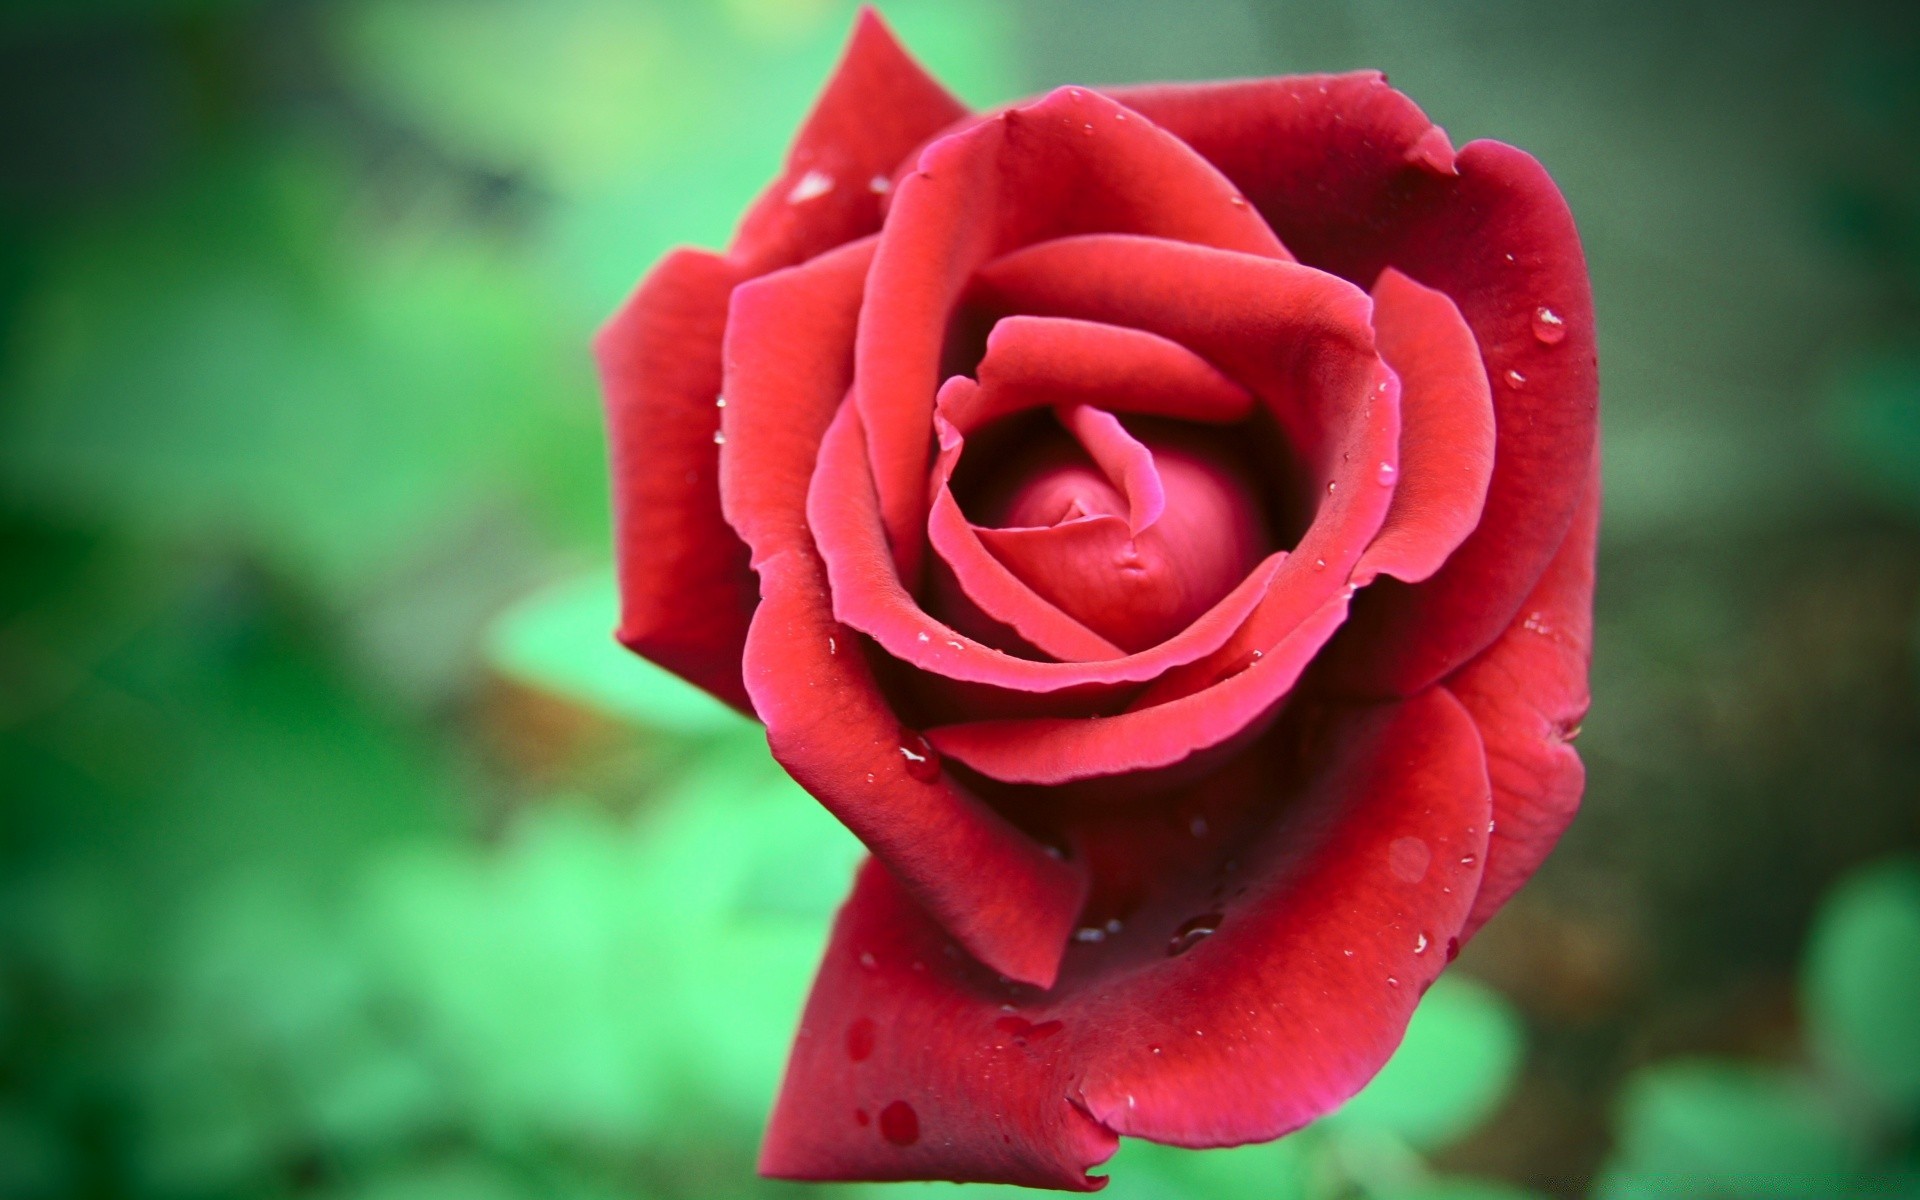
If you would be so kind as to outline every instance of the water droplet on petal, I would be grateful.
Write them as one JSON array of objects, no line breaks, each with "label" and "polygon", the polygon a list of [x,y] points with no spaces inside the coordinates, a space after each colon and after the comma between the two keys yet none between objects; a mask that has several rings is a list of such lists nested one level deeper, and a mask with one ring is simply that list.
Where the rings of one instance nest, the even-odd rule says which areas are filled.
[{"label": "water droplet on petal", "polygon": [[932,782],[940,776],[941,768],[938,754],[922,735],[915,731],[903,729],[901,733],[902,741],[898,749],[905,761],[908,774],[921,782]]},{"label": "water droplet on petal", "polygon": [[712,440],[715,445],[724,445],[726,442],[726,436],[722,430],[715,430]]},{"label": "water droplet on petal", "polygon": [[891,179],[885,175],[875,175],[868,183],[869,190],[877,195],[883,195],[890,191],[892,187]]},{"label": "water droplet on petal", "polygon": [[1109,936],[1120,934],[1123,928],[1123,924],[1121,920],[1117,918],[1111,918],[1105,922],[1104,928]]},{"label": "water droplet on petal", "polygon": [[917,635],[917,640],[921,643],[927,643],[931,640],[929,632],[924,631],[920,631]]},{"label": "water droplet on petal", "polygon": [[1389,975],[1386,980],[1388,986],[1396,988],[1399,986],[1399,982],[1397,978]]},{"label": "water droplet on petal", "polygon": [[802,203],[822,196],[834,189],[835,183],[833,177],[817,169],[810,169],[795,183],[786,196],[787,202],[791,204]]},{"label": "water droplet on petal", "polygon": [[1337,490],[1337,481],[1329,481],[1327,485],[1326,490],[1329,495],[1335,494]]},{"label": "water droplet on petal", "polygon": [[1316,558],[1313,565],[1316,571],[1324,571],[1326,568],[1326,560],[1323,558]]},{"label": "water droplet on petal", "polygon": [[1376,470],[1376,480],[1382,486],[1391,486],[1394,482],[1397,475],[1397,467],[1392,462],[1381,461]]},{"label": "water droplet on petal", "polygon": [[1237,195],[1230,197],[1230,202],[1237,207],[1245,207],[1248,203],[1243,196]]},{"label": "water droplet on petal", "polygon": [[1419,933],[1414,948],[1415,955],[1424,954],[1429,945],[1429,938],[1423,933]]},{"label": "water droplet on petal", "polygon": [[727,401],[724,395],[716,395],[715,407],[724,409],[727,405]]},{"label": "water droplet on petal", "polygon": [[1343,952],[1344,956],[1349,958],[1354,957],[1355,951],[1351,949],[1345,949]]},{"label": "water droplet on petal", "polygon": [[1224,918],[1221,913],[1208,913],[1189,919],[1178,928],[1170,940],[1167,952],[1169,956],[1178,956],[1188,951],[1215,932]]},{"label": "water droplet on petal", "polygon": [[877,961],[871,952],[863,951],[858,955],[858,961],[862,968],[869,970],[873,970],[877,968]]},{"label": "water droplet on petal", "polygon": [[896,1100],[882,1109],[879,1115],[880,1131],[887,1141],[897,1146],[905,1147],[913,1145],[919,1140],[920,1132],[917,1113],[906,1101]]},{"label": "water droplet on petal", "polygon": [[835,637],[829,636],[827,642],[830,655],[837,655],[837,643]]},{"label": "water droplet on petal", "polygon": [[1458,957],[1460,950],[1460,945],[1458,937],[1449,937],[1446,946],[1446,957],[1448,962],[1452,962]]},{"label": "water droplet on petal", "polygon": [[1513,387],[1518,388],[1525,384],[1527,378],[1524,373],[1516,369],[1510,369],[1505,372],[1505,377],[1508,383]]},{"label": "water droplet on petal", "polygon": [[876,1023],[870,1018],[861,1017],[850,1024],[846,1036],[846,1045],[849,1058],[856,1063],[866,1060],[873,1052],[876,1040]]},{"label": "water droplet on petal", "polygon": [[1073,936],[1076,942],[1087,944],[1102,943],[1106,937],[1105,929],[1098,927],[1083,927],[1076,930]]},{"label": "water droplet on petal", "polygon": [[1546,345],[1555,345],[1562,341],[1566,335],[1565,321],[1549,307],[1541,306],[1535,310],[1532,322],[1533,333],[1537,340]]},{"label": "water droplet on petal", "polygon": [[1460,864],[1465,867],[1472,867],[1477,861],[1477,857],[1472,854],[1462,855],[1460,860]]}]

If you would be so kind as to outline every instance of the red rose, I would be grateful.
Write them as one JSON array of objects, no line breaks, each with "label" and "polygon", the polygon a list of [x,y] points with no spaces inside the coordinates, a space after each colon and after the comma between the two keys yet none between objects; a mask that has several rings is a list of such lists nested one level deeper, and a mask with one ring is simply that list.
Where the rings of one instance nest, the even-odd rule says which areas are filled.
[{"label": "red rose", "polygon": [[1535,160],[1491,141],[1460,150],[1376,73],[1053,93],[1033,103],[972,115],[920,70],[869,13],[776,180],[723,254],[679,250],[656,268],[598,341],[611,416],[625,643],[765,721],[773,755],[873,851],[832,934],[762,1152],[765,1173],[803,1179],[951,1178],[1086,1190],[1121,1133],[1192,1147],[1269,1140],[1351,1097],[1390,1056],[1423,989],[1540,862],[1575,811],[1584,775],[1569,741],[1584,710],[1597,508],[1595,364],[1589,286],[1568,209]]}]

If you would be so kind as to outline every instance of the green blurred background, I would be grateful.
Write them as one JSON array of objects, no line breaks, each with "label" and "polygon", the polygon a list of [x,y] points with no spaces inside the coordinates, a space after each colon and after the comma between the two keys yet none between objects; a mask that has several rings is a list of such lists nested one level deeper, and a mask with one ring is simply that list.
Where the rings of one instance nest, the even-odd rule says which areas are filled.
[{"label": "green blurred background", "polygon": [[[604,452],[587,339],[653,259],[675,242],[721,245],[828,73],[853,11],[840,0],[11,0],[0,17],[0,1196],[375,1198],[949,1196],[944,1184],[813,1190],[754,1181],[752,1150],[823,934],[858,848],[771,765],[753,728],[613,648]],[[1586,811],[1546,869],[1428,997],[1402,1055],[1346,1112],[1278,1146],[1199,1155],[1127,1146],[1111,1194],[1131,1198],[1920,1195],[1920,153],[1920,34],[1895,4],[1301,0],[905,0],[881,5],[908,43],[965,98],[983,104],[1061,84],[1382,67],[1455,136],[1509,139],[1546,161],[1584,230],[1600,311],[1608,493]]]}]

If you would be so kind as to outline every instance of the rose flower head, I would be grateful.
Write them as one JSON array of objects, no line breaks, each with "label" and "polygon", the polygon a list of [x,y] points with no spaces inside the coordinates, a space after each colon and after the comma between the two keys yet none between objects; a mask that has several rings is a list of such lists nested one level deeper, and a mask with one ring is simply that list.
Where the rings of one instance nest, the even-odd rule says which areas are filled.
[{"label": "rose flower head", "polygon": [[1568,207],[1534,159],[1495,141],[1460,148],[1376,72],[1056,92],[985,113],[970,112],[918,66],[869,11],[774,180],[723,253],[677,250],[656,266],[598,339],[611,432],[624,643],[764,722],[773,756],[872,851],[832,931],[762,1148],[762,1172],[802,1180],[955,1179],[1090,1191],[1120,1135],[1197,1148],[1275,1139],[1338,1107],[1387,1062],[1425,988],[1541,862],[1578,807],[1584,770],[1570,742],[1586,707],[1598,483],[1596,367],[1589,282]]}]

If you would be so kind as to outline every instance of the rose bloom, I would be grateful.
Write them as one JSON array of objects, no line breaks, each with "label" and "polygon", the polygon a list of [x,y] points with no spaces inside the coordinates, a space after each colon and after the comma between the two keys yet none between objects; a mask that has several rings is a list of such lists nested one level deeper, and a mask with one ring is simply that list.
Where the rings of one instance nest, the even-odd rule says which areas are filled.
[{"label": "rose bloom", "polygon": [[1542,860],[1577,808],[1584,770],[1570,743],[1586,705],[1595,532],[1597,386],[1589,284],[1568,208],[1534,159],[1494,141],[1459,149],[1377,73],[1097,90],[1072,88],[982,115],[970,112],[917,66],[869,12],[774,181],[723,254],[681,249],[659,263],[598,339],[611,427],[624,643],[763,721],[774,757],[871,849],[827,946],[761,1152],[762,1172],[796,1179],[956,1179],[1087,1190],[1122,1134],[1195,1148],[1273,1139],[1353,1096],[1390,1057],[1423,990]]}]

